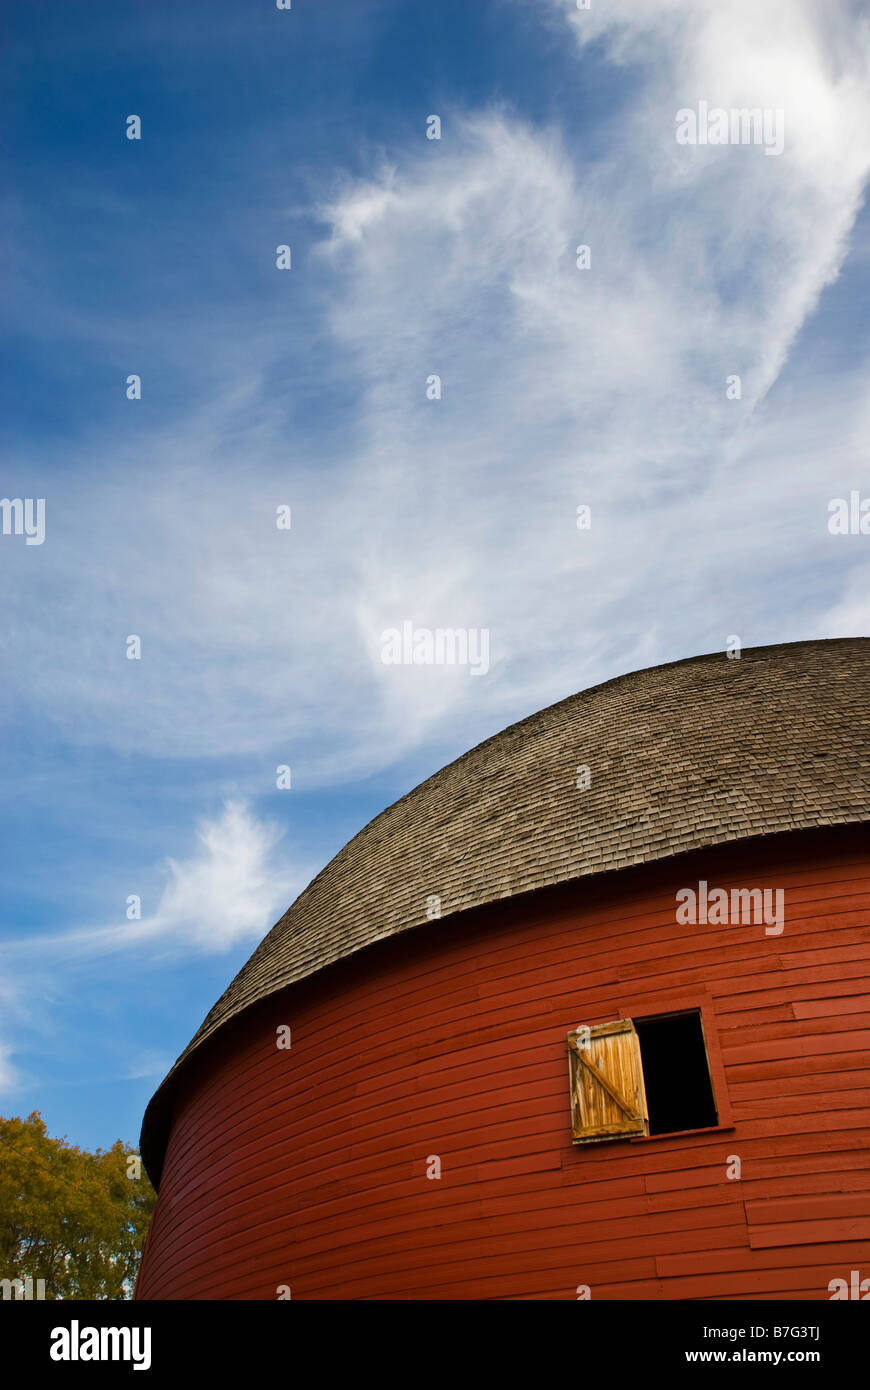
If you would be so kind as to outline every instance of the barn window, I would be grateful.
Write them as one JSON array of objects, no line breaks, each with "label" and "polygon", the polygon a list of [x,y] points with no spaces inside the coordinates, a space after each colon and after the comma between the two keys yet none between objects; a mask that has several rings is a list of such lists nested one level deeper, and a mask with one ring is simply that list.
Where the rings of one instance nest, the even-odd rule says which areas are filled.
[{"label": "barn window", "polygon": [[569,1035],[571,1081],[572,1133],[575,1143],[614,1139],[634,1135],[658,1135],[717,1126],[718,1120],[700,1009],[621,1020],[579,1029]]}]

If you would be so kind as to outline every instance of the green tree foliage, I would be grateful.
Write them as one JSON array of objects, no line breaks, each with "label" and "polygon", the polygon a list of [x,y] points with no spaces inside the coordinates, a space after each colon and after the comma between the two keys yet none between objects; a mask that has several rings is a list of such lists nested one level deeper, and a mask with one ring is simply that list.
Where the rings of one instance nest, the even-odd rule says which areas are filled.
[{"label": "green tree foliage", "polygon": [[124,1299],[131,1298],[142,1245],[157,1197],[143,1169],[139,1178],[127,1174],[136,1170],[137,1150],[117,1141],[109,1150],[91,1153],[49,1136],[39,1112],[34,1111],[27,1119],[0,1117],[0,1279],[45,1279],[45,1299]]}]

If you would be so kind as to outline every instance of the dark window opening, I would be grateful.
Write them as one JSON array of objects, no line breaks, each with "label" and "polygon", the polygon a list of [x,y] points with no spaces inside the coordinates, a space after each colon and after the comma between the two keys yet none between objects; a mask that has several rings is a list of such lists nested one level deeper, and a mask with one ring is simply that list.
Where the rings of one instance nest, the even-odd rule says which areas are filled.
[{"label": "dark window opening", "polygon": [[718,1122],[700,1013],[693,1012],[634,1020],[640,1047],[650,1135],[715,1126]]}]

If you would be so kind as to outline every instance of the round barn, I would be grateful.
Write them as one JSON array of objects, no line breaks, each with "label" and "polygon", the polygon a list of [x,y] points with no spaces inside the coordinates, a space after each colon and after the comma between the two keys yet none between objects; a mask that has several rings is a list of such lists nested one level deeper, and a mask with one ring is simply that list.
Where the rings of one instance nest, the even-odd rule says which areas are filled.
[{"label": "round barn", "polygon": [[138,1276],[138,1299],[825,1299],[854,1296],[870,1270],[870,1199],[867,975],[870,935],[870,638],[803,642],[710,655],[631,673],[574,695],[506,729],[444,768],[375,818],[322,870],[255,950],[151,1099],[142,1127],[142,1155],[160,1196]]}]

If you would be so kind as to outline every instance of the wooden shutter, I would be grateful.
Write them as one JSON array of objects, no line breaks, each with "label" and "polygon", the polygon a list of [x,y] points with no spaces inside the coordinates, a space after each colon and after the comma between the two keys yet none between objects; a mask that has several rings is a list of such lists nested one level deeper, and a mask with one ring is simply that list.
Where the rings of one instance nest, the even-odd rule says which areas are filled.
[{"label": "wooden shutter", "polygon": [[630,1018],[578,1030],[568,1035],[571,1084],[572,1134],[575,1143],[648,1133],[645,1097],[638,1036]]}]

